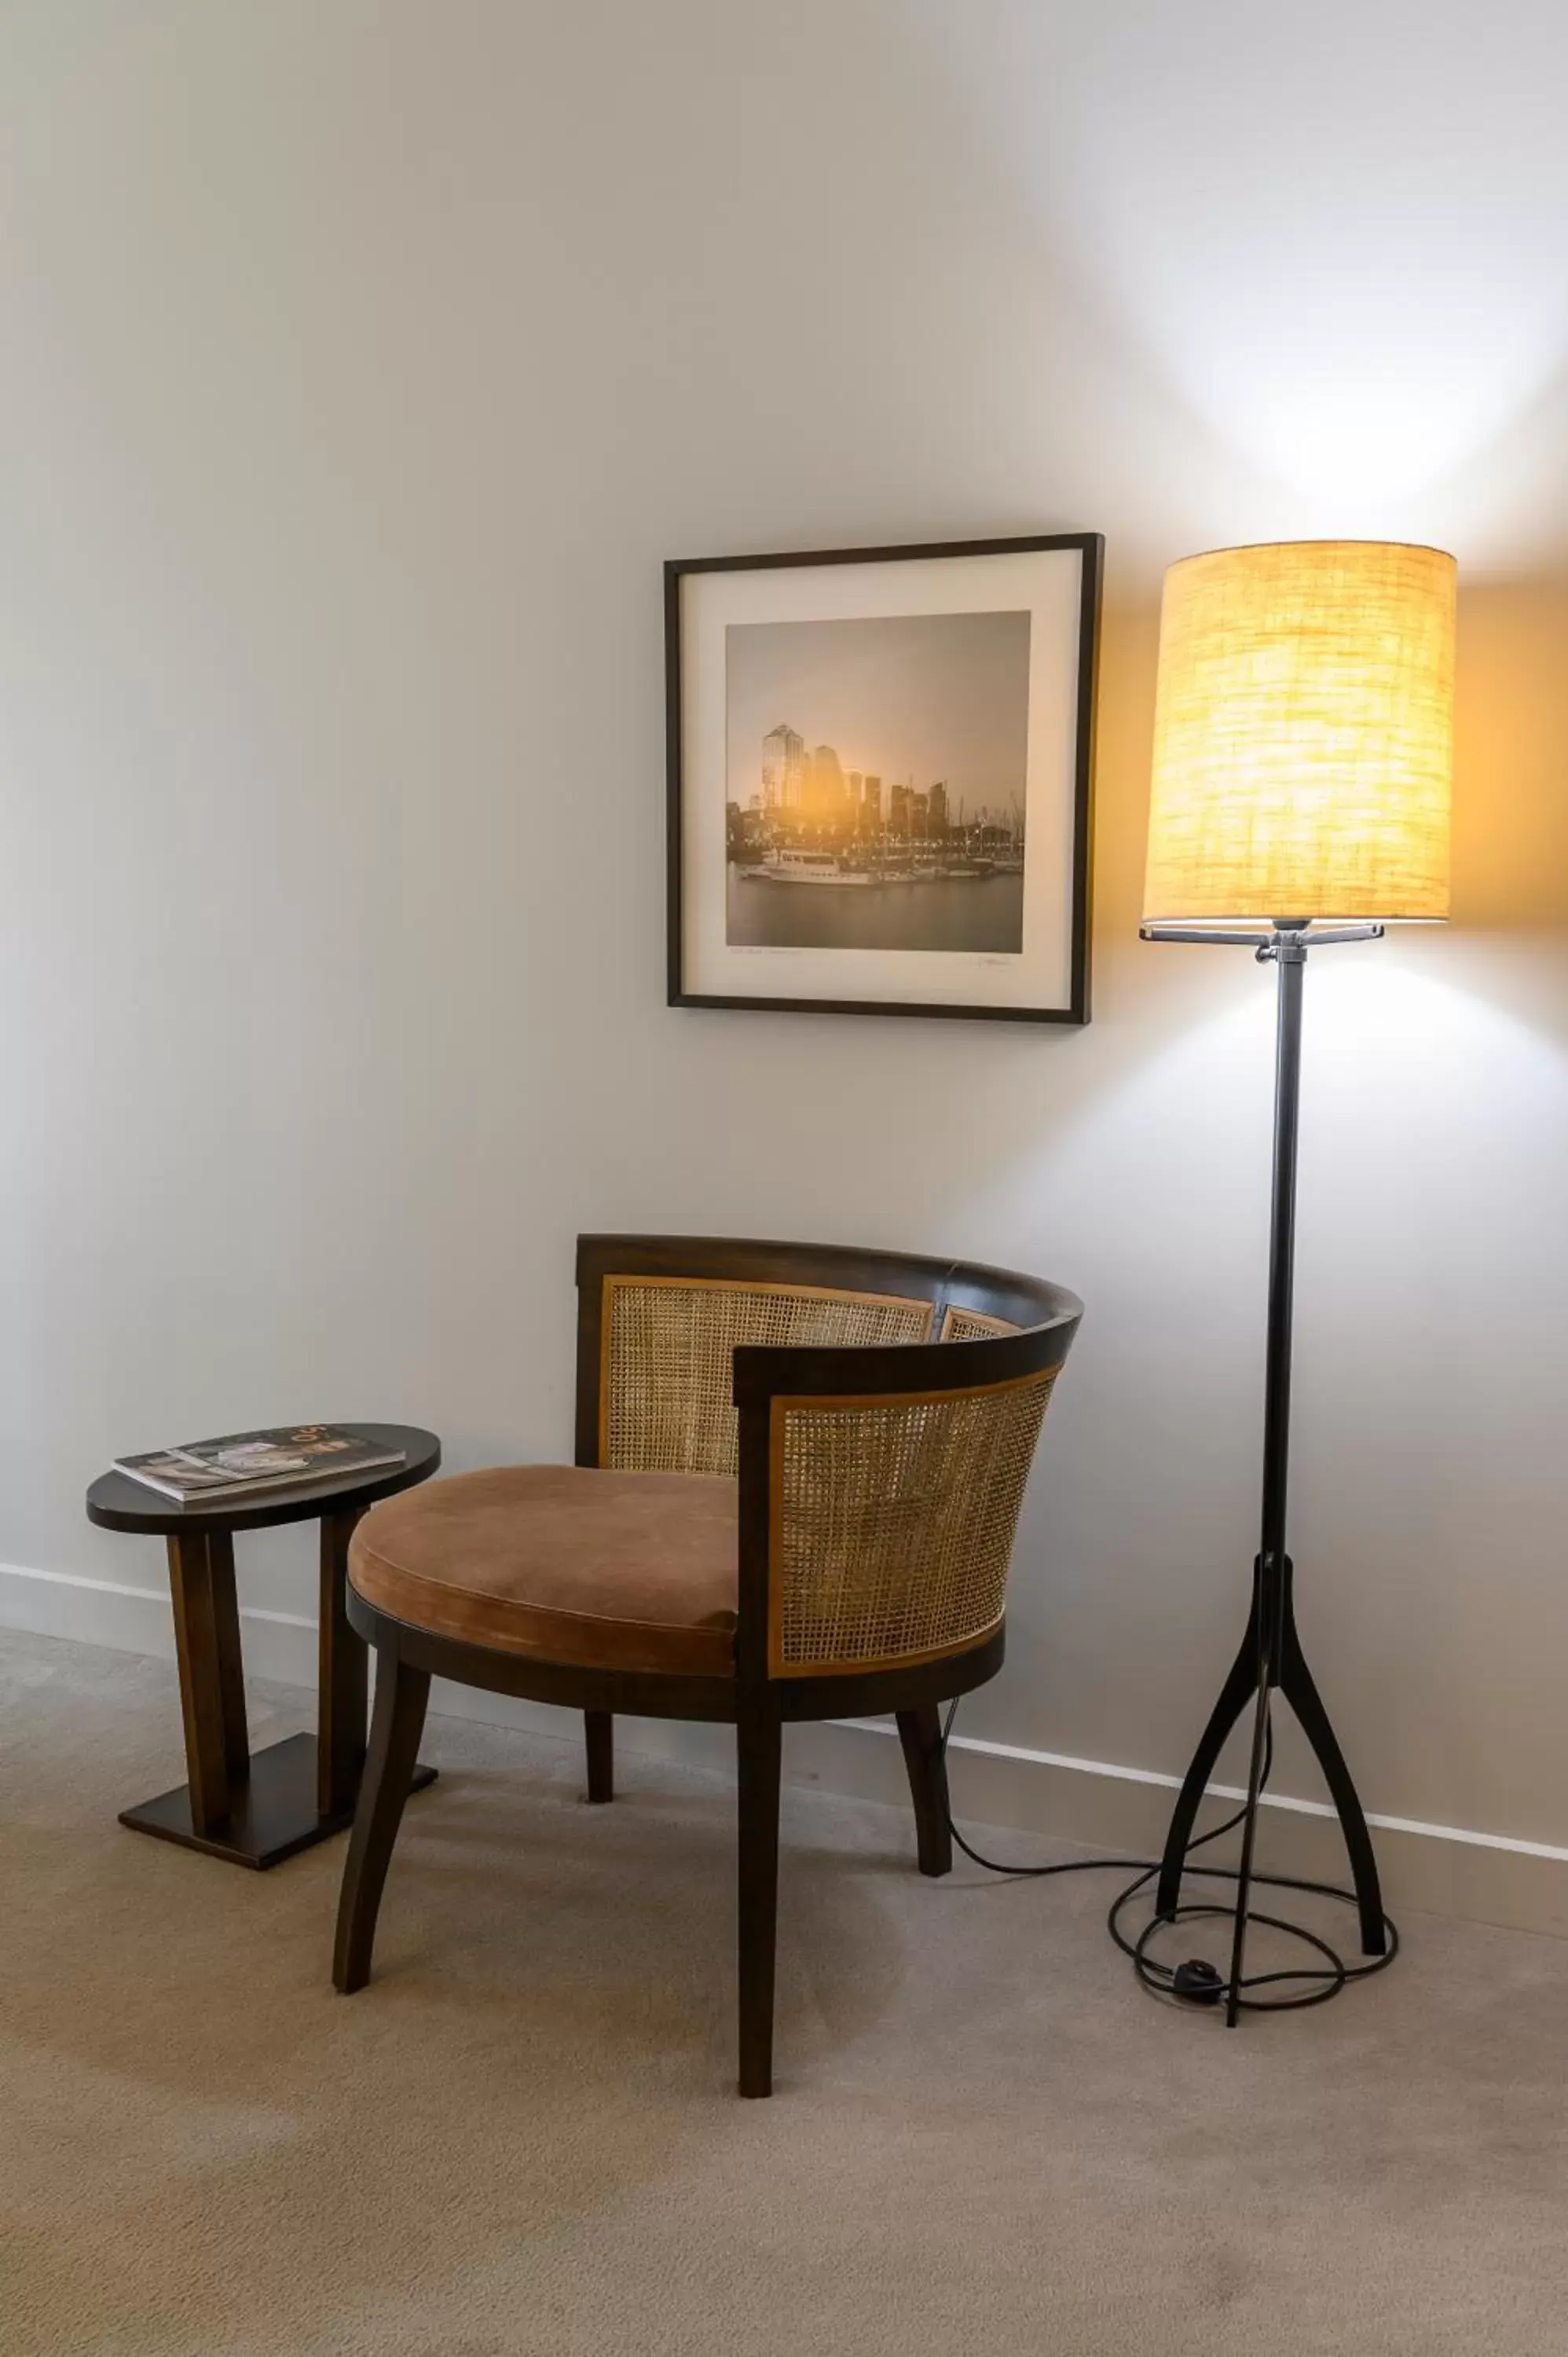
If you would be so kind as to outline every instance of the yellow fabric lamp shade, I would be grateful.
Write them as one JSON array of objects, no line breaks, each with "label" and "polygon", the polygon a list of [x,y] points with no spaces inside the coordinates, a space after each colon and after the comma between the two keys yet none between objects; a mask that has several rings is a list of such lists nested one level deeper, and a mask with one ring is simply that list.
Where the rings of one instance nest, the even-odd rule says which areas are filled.
[{"label": "yellow fabric lamp shade", "polygon": [[1169,568],[1162,612],[1144,923],[1446,918],[1456,564],[1446,553],[1416,545],[1347,541],[1261,544],[1197,554]]}]

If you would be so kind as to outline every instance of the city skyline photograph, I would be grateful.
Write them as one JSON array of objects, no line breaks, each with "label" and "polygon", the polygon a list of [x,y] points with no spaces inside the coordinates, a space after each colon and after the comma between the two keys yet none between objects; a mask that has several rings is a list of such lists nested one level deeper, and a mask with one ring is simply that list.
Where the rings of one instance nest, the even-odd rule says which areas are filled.
[{"label": "city skyline photograph", "polygon": [[1004,809],[1024,797],[1027,740],[1030,615],[1025,610],[730,624],[726,630],[727,797],[746,807],[761,786],[761,740],[782,723],[800,733],[810,748],[824,743],[836,750],[843,769],[922,787],[945,779],[971,802]]},{"label": "city skyline photograph", "polygon": [[725,632],[726,938],[730,945],[1018,954],[1022,946],[1031,616],[1025,610],[730,624]]}]

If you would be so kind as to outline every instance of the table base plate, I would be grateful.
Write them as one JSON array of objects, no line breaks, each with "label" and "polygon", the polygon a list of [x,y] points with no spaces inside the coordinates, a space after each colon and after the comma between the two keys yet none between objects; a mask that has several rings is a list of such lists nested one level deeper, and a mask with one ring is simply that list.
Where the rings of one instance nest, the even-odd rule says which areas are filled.
[{"label": "table base plate", "polygon": [[[188,1786],[183,1785],[120,1813],[119,1822],[130,1829],[261,1871],[350,1826],[354,1813],[351,1807],[324,1815],[317,1812],[317,1756],[316,1737],[303,1732],[252,1755],[248,1783],[241,1788],[228,1819],[207,1835],[193,1828]],[[413,1770],[410,1791],[422,1791],[435,1780],[435,1769],[422,1763]]]}]

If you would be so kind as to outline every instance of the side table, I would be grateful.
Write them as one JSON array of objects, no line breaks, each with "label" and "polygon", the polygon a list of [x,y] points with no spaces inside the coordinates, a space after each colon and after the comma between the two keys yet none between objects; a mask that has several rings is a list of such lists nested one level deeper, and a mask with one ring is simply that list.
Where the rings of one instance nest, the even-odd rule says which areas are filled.
[{"label": "side table", "polygon": [[[326,1480],[203,1503],[178,1504],[123,1474],[110,1471],[91,1483],[85,1501],[89,1520],[102,1527],[166,1537],[188,1783],[122,1812],[119,1821],[133,1829],[261,1870],[347,1827],[353,1818],[366,1749],[368,1648],[346,1618],[346,1566],[349,1539],[360,1516],[372,1503],[422,1482],[440,1467],[437,1436],[418,1427],[360,1423],[340,1428],[405,1453],[402,1463],[339,1481]],[[233,1557],[235,1534],[301,1521],[321,1523],[317,1733],[294,1736],[252,1755],[248,1738]],[[429,1785],[436,1771],[422,1763],[413,1771],[411,1790]]]}]

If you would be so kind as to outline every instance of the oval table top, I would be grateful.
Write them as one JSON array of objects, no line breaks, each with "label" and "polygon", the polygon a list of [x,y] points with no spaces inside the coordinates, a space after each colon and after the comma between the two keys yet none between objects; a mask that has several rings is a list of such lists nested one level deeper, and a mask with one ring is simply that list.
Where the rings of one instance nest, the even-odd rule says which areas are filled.
[{"label": "oval table top", "polygon": [[364,1507],[412,1487],[437,1471],[442,1458],[439,1437],[424,1428],[389,1424],[343,1423],[338,1428],[362,1439],[404,1451],[403,1461],[339,1480],[322,1478],[292,1488],[282,1484],[243,1495],[180,1503],[117,1471],[105,1472],[91,1483],[85,1495],[89,1521],[110,1529],[157,1534],[175,1534],[196,1527],[231,1533],[316,1519],[350,1505]]}]

